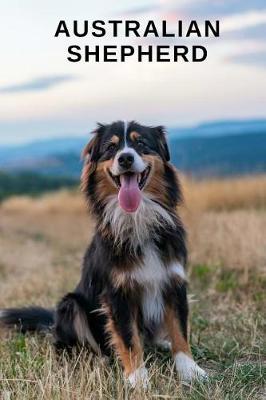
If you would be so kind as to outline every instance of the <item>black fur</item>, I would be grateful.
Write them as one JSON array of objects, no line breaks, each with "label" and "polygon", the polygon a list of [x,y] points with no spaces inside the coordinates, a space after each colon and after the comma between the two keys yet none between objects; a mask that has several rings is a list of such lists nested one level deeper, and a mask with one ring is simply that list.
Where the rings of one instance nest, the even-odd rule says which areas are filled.
[{"label": "black fur", "polygon": [[110,311],[115,325],[123,340],[126,347],[131,348],[132,346],[132,328],[133,316],[136,312],[136,301],[133,297],[131,293],[122,289],[115,289],[110,287],[108,291],[106,300],[110,306]]},{"label": "black fur", "polygon": [[165,302],[174,308],[178,319],[180,322],[182,332],[185,339],[187,340],[188,328],[187,324],[188,314],[189,308],[188,310],[187,291],[187,284],[185,283],[180,284],[180,282],[174,282],[167,287],[164,293]]},{"label": "black fur", "polygon": [[40,307],[29,307],[20,309],[18,308],[14,308],[2,311],[0,318],[1,323],[7,326],[12,327],[16,327],[20,332],[24,333],[28,331],[35,332],[33,331],[42,332],[46,332],[50,330],[54,323],[54,311],[45,309]]}]

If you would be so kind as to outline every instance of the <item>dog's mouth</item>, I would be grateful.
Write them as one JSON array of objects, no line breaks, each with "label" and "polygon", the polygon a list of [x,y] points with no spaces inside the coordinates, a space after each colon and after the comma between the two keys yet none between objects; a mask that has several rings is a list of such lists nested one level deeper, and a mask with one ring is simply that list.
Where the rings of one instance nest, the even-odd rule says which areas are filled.
[{"label": "dog's mouth", "polygon": [[141,199],[141,190],[143,190],[146,185],[151,171],[151,167],[149,165],[142,173],[128,172],[118,175],[113,175],[109,169],[108,172],[110,177],[117,188],[119,190],[118,195],[118,199],[120,207],[127,212],[135,212],[139,206]]},{"label": "dog's mouth", "polygon": [[142,173],[126,172],[122,174],[118,175],[113,175],[109,168],[108,173],[116,187],[119,189],[121,188],[121,182],[124,178],[129,179],[133,179],[137,181],[140,191],[144,188],[146,184],[151,171],[151,167],[147,165],[147,167]]}]

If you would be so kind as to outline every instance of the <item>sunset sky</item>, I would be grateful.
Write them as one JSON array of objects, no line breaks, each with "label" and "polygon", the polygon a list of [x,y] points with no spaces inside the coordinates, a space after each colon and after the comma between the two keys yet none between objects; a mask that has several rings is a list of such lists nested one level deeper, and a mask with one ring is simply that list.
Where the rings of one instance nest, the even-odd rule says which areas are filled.
[{"label": "sunset sky", "polygon": [[[11,0],[1,3],[0,27],[1,59],[0,90],[0,144],[19,143],[53,137],[83,135],[90,131],[97,121],[106,122],[117,119],[135,119],[144,123],[170,126],[190,126],[204,121],[228,119],[266,118],[266,0],[219,0],[139,1],[115,0],[90,2],[85,0],[70,2],[48,0],[44,2]],[[67,47],[72,44],[96,44],[90,38],[80,39],[74,37],[67,39],[53,37],[60,19],[65,19],[70,25],[72,20],[115,19],[136,19],[143,23],[151,19],[157,22],[166,19],[173,28],[176,20],[196,20],[200,23],[206,19],[221,20],[221,37],[207,40],[166,39],[162,44],[202,44],[208,47],[208,60],[203,63],[139,63],[132,61],[125,63],[71,63],[67,61]],[[98,44],[122,44],[122,39],[103,38]],[[126,44],[141,43],[131,38]],[[150,43],[156,44],[156,39],[150,39]]]}]

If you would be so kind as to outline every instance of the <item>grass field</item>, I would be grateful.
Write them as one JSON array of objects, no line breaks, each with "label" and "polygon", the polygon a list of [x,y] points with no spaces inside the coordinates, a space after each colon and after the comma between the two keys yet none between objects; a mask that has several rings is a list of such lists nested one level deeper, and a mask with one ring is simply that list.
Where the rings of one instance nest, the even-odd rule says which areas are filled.
[{"label": "grass field", "polygon": [[[192,386],[180,386],[169,353],[157,350],[151,354],[147,348],[146,361],[151,375],[151,388],[146,392],[130,390],[123,382],[121,368],[114,359],[110,362],[94,357],[84,349],[71,359],[64,355],[58,358],[53,351],[50,337],[26,336],[0,329],[0,399],[74,399],[192,399],[227,400],[266,399],[266,178],[262,176],[234,180],[203,182],[193,182],[184,178],[186,205],[181,209],[189,232],[190,252],[189,268],[191,304],[191,341],[194,356],[198,363],[209,372],[210,379],[203,383],[197,382]],[[0,206],[0,307],[36,304],[53,307],[60,297],[75,286],[79,277],[81,263],[84,250],[91,237],[93,226],[86,213],[82,197],[76,192],[61,192],[37,199],[19,198],[9,199]]]}]

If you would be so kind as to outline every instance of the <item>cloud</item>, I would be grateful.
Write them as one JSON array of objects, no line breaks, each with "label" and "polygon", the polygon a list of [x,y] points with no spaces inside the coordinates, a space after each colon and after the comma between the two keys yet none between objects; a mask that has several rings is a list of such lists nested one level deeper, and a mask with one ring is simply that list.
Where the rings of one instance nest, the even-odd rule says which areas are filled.
[{"label": "cloud", "polygon": [[144,16],[147,14],[159,14],[163,16],[170,13],[176,17],[185,16],[189,19],[203,19],[218,18],[222,16],[228,16],[234,14],[243,13],[253,11],[261,11],[265,10],[265,0],[237,0],[225,1],[203,0],[179,0],[178,5],[176,1],[170,0],[158,0],[151,4],[141,7],[133,7],[125,11],[125,14],[129,15]]},{"label": "cloud", "polygon": [[228,60],[234,63],[251,65],[255,65],[260,67],[265,68],[266,64],[266,50],[262,51],[254,52],[240,54],[233,56],[232,55]]},{"label": "cloud", "polygon": [[221,22],[222,38],[236,44],[235,54],[229,55],[226,59],[226,61],[246,65],[251,65],[259,67],[265,67],[266,61],[266,47],[264,43],[265,42],[266,28],[266,8],[260,12],[256,11],[245,12],[225,17]]},{"label": "cloud", "polygon": [[261,11],[265,10],[265,0],[245,0],[247,1],[239,0],[223,1],[203,0],[192,2],[183,8],[189,17],[196,18],[218,18],[222,16],[230,15],[252,11]]},{"label": "cloud", "polygon": [[172,0],[157,0],[150,4],[144,5],[143,6],[131,7],[132,8],[126,10],[124,14],[127,15],[133,15],[137,17],[143,17],[147,15],[158,14],[162,17],[168,16],[170,14],[176,15],[176,16],[180,15],[179,10],[196,1],[207,1],[205,0],[179,0],[178,4],[178,8],[176,5],[176,2]]},{"label": "cloud", "polygon": [[244,41],[249,40],[254,40],[258,41],[265,42],[266,34],[266,24],[258,24],[260,25],[252,26],[248,27],[241,30],[237,30],[232,32],[228,32],[222,36],[225,38],[240,40]]},{"label": "cloud", "polygon": [[266,24],[266,9],[260,12],[258,11],[254,11],[243,13],[241,13],[227,17],[222,20],[222,31],[225,32],[229,32],[236,31],[248,28],[255,26],[262,25]]},{"label": "cloud", "polygon": [[77,78],[71,75],[55,75],[53,76],[41,77],[13,85],[5,86],[0,87],[0,93],[7,94],[15,94],[19,93],[28,92],[43,91],[49,89],[58,85],[64,82],[68,82]]},{"label": "cloud", "polygon": [[158,10],[158,6],[154,5],[148,5],[146,6],[142,6],[131,8],[125,11],[124,15],[136,15],[134,16],[155,12]]}]

